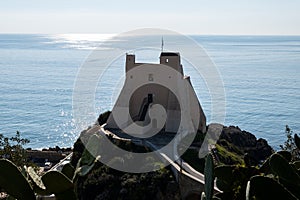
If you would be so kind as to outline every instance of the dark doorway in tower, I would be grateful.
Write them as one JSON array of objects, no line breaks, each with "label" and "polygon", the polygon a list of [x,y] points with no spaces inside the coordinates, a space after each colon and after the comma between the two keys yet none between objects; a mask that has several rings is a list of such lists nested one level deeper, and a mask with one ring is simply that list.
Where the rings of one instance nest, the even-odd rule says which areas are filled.
[{"label": "dark doorway in tower", "polygon": [[148,94],[148,102],[149,104],[153,102],[153,94]]},{"label": "dark doorway in tower", "polygon": [[140,109],[139,116],[139,121],[144,121],[146,116],[146,114],[148,110],[149,106],[153,101],[153,94],[147,94],[149,95],[145,98],[144,99]]}]

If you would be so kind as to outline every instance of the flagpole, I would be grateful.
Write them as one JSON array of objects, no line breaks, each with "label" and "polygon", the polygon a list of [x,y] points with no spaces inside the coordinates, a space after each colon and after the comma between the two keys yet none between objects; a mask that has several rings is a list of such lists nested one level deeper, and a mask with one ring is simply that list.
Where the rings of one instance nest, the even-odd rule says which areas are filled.
[{"label": "flagpole", "polygon": [[161,52],[163,52],[164,40],[163,42],[163,37],[162,35],[161,48]]}]

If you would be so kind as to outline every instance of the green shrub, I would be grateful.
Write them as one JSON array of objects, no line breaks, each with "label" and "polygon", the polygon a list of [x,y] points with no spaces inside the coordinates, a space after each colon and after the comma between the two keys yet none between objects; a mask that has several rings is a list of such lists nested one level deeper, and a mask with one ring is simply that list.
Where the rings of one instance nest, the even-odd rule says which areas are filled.
[{"label": "green shrub", "polygon": [[31,141],[29,140],[21,137],[21,133],[18,131],[17,131],[15,136],[8,138],[10,137],[5,137],[4,135],[0,134],[0,157],[5,158],[11,161],[18,166],[21,166],[28,165],[26,150],[22,147],[25,145],[29,143]]}]

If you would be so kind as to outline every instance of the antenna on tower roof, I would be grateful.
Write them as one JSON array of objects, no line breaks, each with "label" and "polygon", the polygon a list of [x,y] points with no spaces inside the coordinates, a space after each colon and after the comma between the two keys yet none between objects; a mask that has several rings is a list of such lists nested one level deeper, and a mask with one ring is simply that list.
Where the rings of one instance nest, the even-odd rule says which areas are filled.
[{"label": "antenna on tower roof", "polygon": [[161,46],[161,52],[163,52],[163,48],[164,44],[163,36],[162,35]]}]

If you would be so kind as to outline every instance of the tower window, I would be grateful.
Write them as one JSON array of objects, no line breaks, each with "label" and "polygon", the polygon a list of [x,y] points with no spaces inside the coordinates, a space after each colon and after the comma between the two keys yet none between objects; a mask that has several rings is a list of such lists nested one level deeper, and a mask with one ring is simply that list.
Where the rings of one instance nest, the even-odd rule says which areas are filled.
[{"label": "tower window", "polygon": [[167,64],[169,61],[169,59],[167,57],[165,61]]},{"label": "tower window", "polygon": [[148,77],[148,81],[153,81],[154,80],[153,75],[154,74],[149,74]]}]

